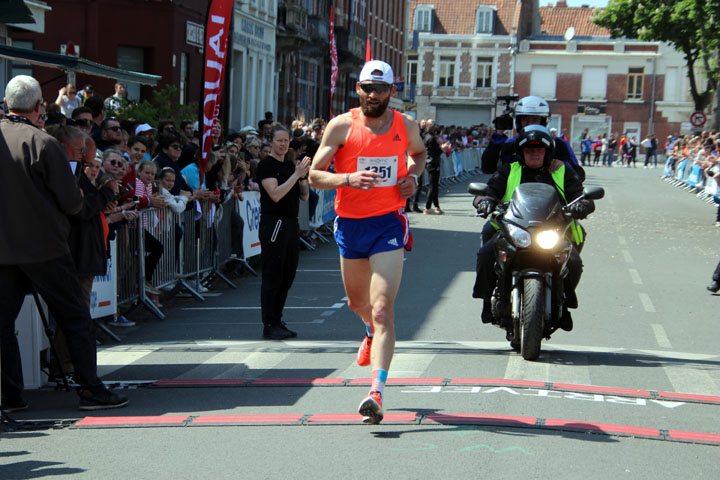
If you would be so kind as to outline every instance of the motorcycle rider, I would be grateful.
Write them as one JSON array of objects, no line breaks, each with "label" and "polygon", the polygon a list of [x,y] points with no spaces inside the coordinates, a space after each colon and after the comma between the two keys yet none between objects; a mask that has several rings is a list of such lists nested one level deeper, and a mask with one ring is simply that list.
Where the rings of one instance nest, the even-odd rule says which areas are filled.
[{"label": "motorcycle rider", "polygon": [[[476,198],[473,203],[479,213],[486,216],[493,212],[500,201],[509,201],[517,185],[521,183],[542,182],[555,187],[564,203],[568,204],[583,194],[583,184],[574,169],[568,168],[563,164],[552,172],[551,165],[557,143],[546,127],[539,125],[528,125],[516,137],[514,147],[520,161],[501,165],[488,182],[488,196]],[[491,310],[491,297],[498,280],[494,265],[495,260],[494,247],[496,237],[492,236],[488,241],[484,242],[477,254],[476,281],[473,290],[473,297],[483,299],[482,322],[487,323],[493,322]],[[584,234],[580,226],[574,223],[568,231],[572,238],[573,247],[567,265],[568,273],[564,281],[565,300],[559,327],[567,331],[572,330],[572,318],[568,308],[577,308],[578,304],[575,289],[579,282],[583,266],[577,247],[584,241]],[[593,200],[582,199],[569,207],[573,218],[582,219],[594,211],[595,207]]]},{"label": "motorcycle rider", "polygon": [[[503,164],[508,164],[518,160],[515,154],[514,142],[517,137],[509,138],[501,131],[495,130],[481,158],[481,168],[484,173],[491,174],[497,170],[498,160],[502,160]],[[537,96],[526,96],[518,101],[514,109],[515,121],[515,128],[518,133],[528,125],[537,124],[547,127],[548,119],[550,115],[550,107],[546,100]],[[585,173],[578,161],[569,143],[560,137],[554,136],[555,154],[554,158],[560,160],[552,165],[551,172],[559,167],[561,162],[575,170],[582,182],[585,178]]]}]

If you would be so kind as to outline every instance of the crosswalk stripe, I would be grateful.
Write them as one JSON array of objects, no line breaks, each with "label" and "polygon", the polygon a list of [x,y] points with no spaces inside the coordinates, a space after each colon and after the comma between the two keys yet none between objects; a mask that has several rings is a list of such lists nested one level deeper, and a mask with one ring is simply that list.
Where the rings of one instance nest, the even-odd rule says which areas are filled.
[{"label": "crosswalk stripe", "polygon": [[195,367],[174,378],[175,379],[196,379],[200,378],[207,379],[257,378],[265,372],[274,368],[289,356],[290,352],[251,352],[225,351],[214,355]]},{"label": "crosswalk stripe", "polygon": [[675,392],[690,393],[716,396],[720,395],[720,384],[712,378],[702,366],[689,364],[679,365],[672,363],[660,362],[666,375],[670,381]]},{"label": "crosswalk stripe", "polygon": [[553,363],[544,360],[542,355],[539,361],[533,362],[526,361],[519,355],[513,355],[508,358],[504,379],[530,379],[545,382],[558,382],[587,385],[591,385],[589,369],[586,355],[573,356],[573,365],[565,365]]},{"label": "crosswalk stripe", "polygon": [[424,372],[430,365],[435,358],[437,354],[421,354],[417,353],[407,354],[400,353],[394,355],[389,372],[389,375],[396,378],[411,378],[422,377]]},{"label": "crosswalk stripe", "polygon": [[146,349],[138,351],[108,350],[101,350],[97,352],[97,357],[98,373],[100,377],[107,375],[128,365],[134,363],[143,358],[154,353],[154,349],[152,350]]}]

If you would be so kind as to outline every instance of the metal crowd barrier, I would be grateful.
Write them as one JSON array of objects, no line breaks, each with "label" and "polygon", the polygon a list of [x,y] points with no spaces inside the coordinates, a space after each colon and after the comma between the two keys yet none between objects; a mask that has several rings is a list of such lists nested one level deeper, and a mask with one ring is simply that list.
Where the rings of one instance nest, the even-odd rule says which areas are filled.
[{"label": "metal crowd barrier", "polygon": [[220,278],[233,288],[238,288],[219,269],[231,261],[237,261],[257,277],[256,272],[251,268],[245,256],[233,253],[233,211],[240,211],[237,200],[229,200],[220,206],[203,200],[178,215],[169,208],[158,209],[152,208],[140,211],[137,221],[128,222],[117,230],[118,294],[117,305],[144,306],[160,319],[164,319],[164,314],[148,296],[145,274],[145,258],[146,254],[144,229],[163,245],[163,252],[152,278],[152,286],[172,293],[184,289],[198,300],[204,300],[202,282],[216,276]]}]

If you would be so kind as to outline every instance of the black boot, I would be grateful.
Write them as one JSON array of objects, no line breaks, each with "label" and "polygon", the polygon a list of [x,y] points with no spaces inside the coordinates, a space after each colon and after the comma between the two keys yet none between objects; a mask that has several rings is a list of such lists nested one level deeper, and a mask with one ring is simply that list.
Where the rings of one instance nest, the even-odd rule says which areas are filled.
[{"label": "black boot", "polygon": [[571,331],[573,328],[573,322],[572,317],[567,307],[563,306],[563,310],[562,315],[559,321],[560,328],[566,331]]},{"label": "black boot", "polygon": [[713,293],[717,293],[720,289],[720,284],[718,281],[714,280],[706,287],[708,289],[707,290]]},{"label": "black boot", "polygon": [[488,300],[483,300],[483,308],[481,316],[482,323],[493,323],[493,318],[492,313],[491,302],[488,298]]},{"label": "black boot", "polygon": [[297,333],[292,331],[287,328],[284,322],[280,322],[273,324],[268,324],[264,325],[263,334],[263,338],[267,339],[276,340],[280,340],[288,338],[293,338],[297,337]]}]

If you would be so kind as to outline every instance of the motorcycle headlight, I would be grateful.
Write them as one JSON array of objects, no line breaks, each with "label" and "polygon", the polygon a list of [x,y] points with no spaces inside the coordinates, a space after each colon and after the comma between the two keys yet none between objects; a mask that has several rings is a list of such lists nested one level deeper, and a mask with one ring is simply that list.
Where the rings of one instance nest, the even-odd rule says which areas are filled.
[{"label": "motorcycle headlight", "polygon": [[531,243],[531,235],[527,231],[515,226],[510,223],[508,230],[511,238],[514,244],[519,247],[524,248],[529,247]]},{"label": "motorcycle headlight", "polygon": [[544,249],[551,249],[555,247],[559,241],[559,237],[558,233],[554,230],[546,230],[541,232],[537,235],[536,239],[540,247]]}]

